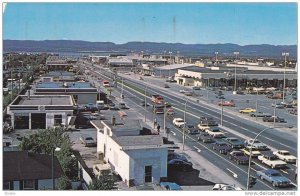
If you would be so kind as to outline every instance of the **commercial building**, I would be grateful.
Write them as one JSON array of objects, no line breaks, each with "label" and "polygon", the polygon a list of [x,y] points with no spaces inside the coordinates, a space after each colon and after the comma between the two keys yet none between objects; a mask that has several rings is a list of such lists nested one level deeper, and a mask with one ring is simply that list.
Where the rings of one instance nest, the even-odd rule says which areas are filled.
[{"label": "commercial building", "polygon": [[91,123],[97,128],[97,150],[98,156],[102,157],[104,161],[110,164],[112,169],[121,176],[122,180],[129,186],[136,186],[148,183],[158,183],[161,181],[166,180],[167,176],[167,156],[168,150],[163,144],[162,136],[158,135],[140,135],[141,130],[143,129],[142,126],[138,120],[127,119],[121,123],[107,120],[102,121],[98,120]]},{"label": "commercial building", "polygon": [[35,89],[34,93],[37,95],[72,95],[74,99],[76,104],[81,104],[96,103],[97,97],[99,93],[98,92],[97,88],[93,87],[91,83],[87,82],[39,82],[35,84]]},{"label": "commercial building", "polygon": [[46,61],[46,66],[49,71],[62,71],[67,70],[67,68],[71,65],[67,60],[66,58],[57,56],[49,56]]},{"label": "commercial building", "polygon": [[[270,86],[278,88],[282,87],[283,83],[284,73],[279,71],[265,70],[249,70],[245,67],[240,67],[222,66],[218,67],[217,66],[213,67],[191,67],[179,69],[175,75],[175,79],[178,84],[186,86],[214,87],[229,86],[234,86],[235,80],[235,68],[236,70],[237,86],[243,88],[250,86]],[[297,72],[286,71],[285,75],[286,79],[286,85],[290,87],[297,87]]]},{"label": "commercial building", "polygon": [[[52,155],[32,153],[25,151],[7,151],[3,153],[3,190],[45,190],[53,188],[52,171]],[[62,177],[64,174],[58,159],[54,156],[54,168],[53,166],[54,174],[55,184],[57,184],[58,178]]]},{"label": "commercial building", "polygon": [[64,71],[52,71],[50,72],[42,77],[41,76],[41,81],[48,82],[54,82],[65,81],[63,82],[70,81],[75,81],[75,74],[70,72]]},{"label": "commercial building", "polygon": [[75,103],[71,95],[67,95],[19,95],[8,107],[7,114],[11,116],[11,124],[14,129],[44,129],[63,124],[68,125],[72,118]]}]

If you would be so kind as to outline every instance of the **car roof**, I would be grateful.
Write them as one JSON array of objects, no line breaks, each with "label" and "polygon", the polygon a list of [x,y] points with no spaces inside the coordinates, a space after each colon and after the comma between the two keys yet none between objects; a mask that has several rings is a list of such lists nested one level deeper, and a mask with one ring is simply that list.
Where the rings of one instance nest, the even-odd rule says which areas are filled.
[{"label": "car roof", "polygon": [[174,120],[184,120],[181,118],[174,118]]},{"label": "car roof", "polygon": [[278,152],[284,152],[289,153],[289,151],[285,150],[278,150]]},{"label": "car roof", "polygon": [[270,151],[262,151],[261,154],[265,156],[272,157],[276,156]]},{"label": "car roof", "polygon": [[171,190],[182,190],[182,188],[177,184],[173,182],[161,182],[160,185],[163,186],[169,186]]},{"label": "car roof", "polygon": [[270,169],[262,171],[266,174],[275,174],[280,173],[276,170]]}]

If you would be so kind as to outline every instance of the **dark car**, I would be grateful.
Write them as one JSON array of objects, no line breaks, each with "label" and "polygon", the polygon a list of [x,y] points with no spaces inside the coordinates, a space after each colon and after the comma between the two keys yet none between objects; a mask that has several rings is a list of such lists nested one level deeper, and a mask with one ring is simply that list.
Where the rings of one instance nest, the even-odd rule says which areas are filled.
[{"label": "dark car", "polygon": [[269,117],[263,117],[263,121],[266,122],[274,122],[274,118],[275,118],[275,122],[283,123],[287,122],[283,119],[285,118],[281,118],[277,116],[273,116]]},{"label": "dark car", "polygon": [[191,162],[187,162],[179,159],[173,159],[169,161],[168,162],[168,169],[179,171],[192,171],[193,169],[192,164]]},{"label": "dark car", "polygon": [[167,108],[173,107],[172,106],[169,102],[165,102],[166,109]]},{"label": "dark car", "polygon": [[146,104],[146,107],[151,106],[147,103],[145,103],[144,101],[139,104],[144,107],[145,107]]},{"label": "dark car", "polygon": [[185,128],[185,130],[183,130],[189,134],[194,135],[199,134],[199,130],[193,125],[192,124],[188,124]]},{"label": "dark car", "polygon": [[177,154],[179,153],[172,152],[168,152],[168,161],[175,159],[178,159],[183,161],[188,162],[187,158],[183,155]]},{"label": "dark car", "polygon": [[249,159],[243,152],[239,151],[233,151],[229,153],[229,159],[234,161],[238,164],[247,164],[249,163]]},{"label": "dark car", "polygon": [[198,137],[198,141],[202,141],[204,143],[210,143],[214,142],[214,138],[210,135],[207,133],[203,133],[199,136]]},{"label": "dark car", "polygon": [[212,145],[213,150],[219,151],[221,154],[226,154],[232,150],[232,149],[227,143],[219,141],[216,141],[213,145],[213,147]]},{"label": "dark car", "polygon": [[244,141],[241,140],[237,138],[230,137],[228,138],[224,138],[224,142],[225,141],[233,148],[235,148],[240,149],[244,147]]},{"label": "dark car", "polygon": [[109,110],[119,110],[121,109],[116,106],[109,106]]}]

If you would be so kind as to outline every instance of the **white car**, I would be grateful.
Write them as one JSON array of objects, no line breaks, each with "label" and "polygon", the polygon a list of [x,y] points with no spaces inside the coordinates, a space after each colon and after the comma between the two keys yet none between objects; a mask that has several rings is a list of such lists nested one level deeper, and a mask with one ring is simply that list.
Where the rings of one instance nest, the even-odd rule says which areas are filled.
[{"label": "white car", "polygon": [[245,145],[249,148],[250,148],[252,143],[253,143],[253,149],[258,150],[264,150],[268,149],[267,145],[264,144],[257,140],[254,141],[253,139],[248,139],[250,140],[245,141]]},{"label": "white car", "polygon": [[222,132],[220,130],[218,127],[210,127],[206,129],[205,130],[206,134],[207,133],[214,138],[224,138],[225,136],[226,135]]},{"label": "white car", "polygon": [[222,184],[215,184],[213,188],[211,189],[214,190],[226,190],[224,191],[229,190],[227,191],[236,190],[243,190],[243,189],[239,187],[235,187],[234,185]]},{"label": "white car", "polygon": [[174,118],[173,120],[173,124],[178,127],[181,128],[183,127],[185,123],[183,119],[181,118]]},{"label": "white car", "polygon": [[280,159],[288,163],[296,163],[297,158],[295,156],[291,155],[289,151],[283,150],[279,150],[272,153],[274,154],[274,155]]}]

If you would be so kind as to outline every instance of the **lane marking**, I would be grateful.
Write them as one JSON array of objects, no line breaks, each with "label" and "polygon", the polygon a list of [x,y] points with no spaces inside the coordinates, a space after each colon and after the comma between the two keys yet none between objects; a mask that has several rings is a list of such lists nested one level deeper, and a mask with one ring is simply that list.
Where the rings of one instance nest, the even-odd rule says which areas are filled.
[{"label": "lane marking", "polygon": [[177,134],[173,131],[171,131],[174,136]]},{"label": "lane marking", "polygon": [[232,171],[230,169],[226,168],[230,173],[232,173],[234,178],[238,178],[238,175]]},{"label": "lane marking", "polygon": [[200,153],[201,151],[198,147],[194,146],[193,146],[197,151],[198,152]]}]

